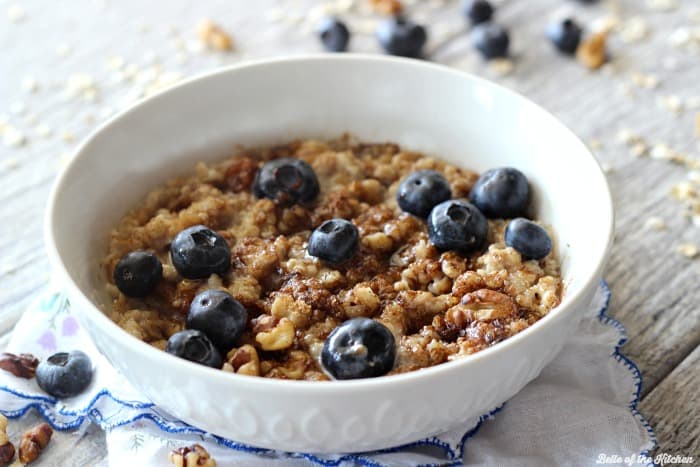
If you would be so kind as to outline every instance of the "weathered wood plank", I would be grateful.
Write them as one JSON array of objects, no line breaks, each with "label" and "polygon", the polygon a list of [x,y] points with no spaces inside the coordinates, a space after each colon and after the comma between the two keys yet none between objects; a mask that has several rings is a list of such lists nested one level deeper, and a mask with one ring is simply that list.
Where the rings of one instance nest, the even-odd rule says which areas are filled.
[{"label": "weathered wood plank", "polygon": [[675,455],[694,456],[696,462],[700,461],[700,427],[697,422],[700,418],[700,396],[698,392],[700,385],[700,347],[698,347],[657,386],[647,395],[640,405],[640,410],[647,415],[649,422],[654,426],[659,443],[659,449],[655,452]]}]

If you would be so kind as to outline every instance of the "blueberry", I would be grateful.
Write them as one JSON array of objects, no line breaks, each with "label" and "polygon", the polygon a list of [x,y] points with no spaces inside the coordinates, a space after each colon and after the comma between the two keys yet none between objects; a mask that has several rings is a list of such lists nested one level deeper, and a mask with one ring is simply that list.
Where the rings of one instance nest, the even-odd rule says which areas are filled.
[{"label": "blueberry", "polygon": [[113,274],[113,278],[117,287],[124,295],[132,297],[144,297],[154,289],[162,277],[162,264],[155,255],[149,252],[140,250],[129,252],[120,259],[115,268]]},{"label": "blueberry", "polygon": [[173,264],[182,277],[189,279],[202,279],[207,278],[212,274],[224,275],[229,269],[231,261],[231,254],[229,246],[225,239],[215,232],[203,225],[197,225],[186,229],[177,234],[171,244],[170,250]]},{"label": "blueberry", "polygon": [[549,25],[546,32],[549,39],[555,46],[560,51],[567,54],[574,54],[580,42],[582,34],[582,29],[573,19],[566,19],[562,21],[557,21]]},{"label": "blueberry", "polygon": [[486,59],[501,58],[508,56],[509,40],[509,36],[507,31],[502,26],[488,22],[477,25],[474,29],[471,36],[474,46],[482,55]]},{"label": "blueberry", "polygon": [[93,372],[92,364],[90,359],[84,352],[77,350],[67,352],[61,352],[53,354],[45,360],[40,362],[36,369],[36,380],[41,389],[52,396],[59,398],[66,398],[75,396],[83,392],[90,384],[92,380]]},{"label": "blueberry", "polygon": [[395,338],[389,329],[377,321],[368,318],[360,317],[346,321],[334,329],[325,341],[322,351],[321,358],[323,366],[327,372],[337,379],[351,379],[373,377],[384,375],[392,369],[396,355]]},{"label": "blueberry", "polygon": [[427,40],[427,33],[424,27],[401,17],[395,17],[382,21],[378,26],[376,32],[376,36],[383,49],[388,53],[394,55],[417,58],[421,56],[422,49]]},{"label": "blueberry", "polygon": [[440,250],[454,250],[464,254],[467,254],[482,248],[487,238],[488,230],[488,222],[484,216],[474,205],[462,200],[449,200],[435,206],[428,217],[427,226],[430,241]]},{"label": "blueberry", "polygon": [[489,1],[485,0],[467,0],[464,4],[464,14],[471,22],[474,25],[489,21],[492,18],[494,10]]},{"label": "blueberry", "polygon": [[258,172],[254,181],[253,189],[256,196],[260,198],[268,198],[284,204],[293,204],[297,202],[305,203],[314,200],[320,192],[318,180],[313,170],[309,164],[302,160],[290,158],[281,158],[266,163]]},{"label": "blueberry", "polygon": [[346,51],[350,37],[350,33],[346,25],[341,21],[336,18],[331,17],[323,19],[318,31],[319,36],[322,43],[327,50],[334,52],[341,52]]},{"label": "blueberry", "polygon": [[539,225],[529,220],[522,218],[516,218],[509,222],[505,231],[505,241],[506,245],[512,247],[520,253],[524,259],[542,259],[550,253],[552,248],[552,242],[549,235],[545,229]]},{"label": "blueberry", "polygon": [[188,329],[173,334],[168,340],[165,351],[178,357],[197,363],[214,368],[221,368],[223,364],[223,360],[221,355],[209,338],[202,332],[198,330]]},{"label": "blueberry", "polygon": [[450,199],[451,193],[449,185],[446,179],[439,173],[433,170],[422,170],[413,173],[406,178],[400,185],[397,192],[397,200],[400,208],[405,211],[422,218],[426,218],[434,206],[446,200]]},{"label": "blueberry", "polygon": [[246,326],[247,311],[243,305],[227,292],[220,290],[207,290],[197,295],[191,303],[186,320],[186,328],[195,329],[204,333],[218,349],[225,353],[230,350],[241,336]]},{"label": "blueberry", "polygon": [[324,222],[312,232],[309,238],[307,248],[309,255],[314,256],[331,263],[341,263],[352,257],[356,250],[359,240],[359,234],[357,228],[349,221],[344,219],[336,218]]},{"label": "blueberry", "polygon": [[487,218],[513,218],[525,215],[529,200],[529,186],[526,177],[519,171],[513,168],[499,168],[486,171],[480,177],[472,189],[470,195],[471,202],[478,207]]}]

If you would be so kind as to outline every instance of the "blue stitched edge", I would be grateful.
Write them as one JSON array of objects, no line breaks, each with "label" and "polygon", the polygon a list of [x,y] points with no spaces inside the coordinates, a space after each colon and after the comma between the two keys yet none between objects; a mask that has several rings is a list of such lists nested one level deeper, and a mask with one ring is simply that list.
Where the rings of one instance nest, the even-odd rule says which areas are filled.
[{"label": "blue stitched edge", "polygon": [[[73,411],[59,408],[58,413],[63,416],[76,416],[73,420],[66,422],[59,422],[54,415],[56,399],[47,396],[27,394],[1,385],[0,390],[32,402],[21,408],[13,411],[0,409],[0,413],[9,418],[19,418],[33,408],[37,410],[53,428],[60,431],[71,430],[80,426],[88,418],[106,431],[141,420],[148,420],[157,425],[162,431],[173,434],[188,434],[207,435],[204,431],[182,422],[172,420],[158,413],[153,403],[120,400],[105,389],[98,392],[84,409]],[[446,457],[447,463],[425,464],[424,467],[461,465],[467,441],[476,435],[484,422],[492,418],[505,407],[506,403],[479,417],[477,424],[463,435],[455,451],[446,443],[434,437],[394,447],[361,454],[348,454],[335,459],[329,459],[306,453],[286,453],[247,445],[213,435],[209,435],[218,445],[243,452],[255,454],[274,454],[290,458],[305,459],[319,465],[334,467],[348,461],[367,467],[382,467],[382,464],[375,461],[368,456],[397,452],[414,447],[430,446],[442,449]],[[653,444],[652,450],[658,445],[654,430],[637,408],[641,394],[642,380],[641,372],[635,363],[621,352],[621,348],[627,341],[627,334],[624,325],[607,314],[612,294],[606,281],[602,280],[601,285],[606,296],[597,318],[602,324],[613,326],[620,334],[620,338],[611,356],[632,373],[635,384],[633,397],[628,406],[631,412],[646,430]],[[118,404],[133,409],[149,409],[149,412],[144,412],[132,417],[110,423],[94,405],[103,397],[108,397]],[[650,450],[644,450],[639,455],[649,456]],[[658,466],[652,459],[650,466]]]},{"label": "blue stitched edge", "polygon": [[[649,458],[649,452],[658,446],[657,438],[653,428],[643,415],[639,411],[637,407],[640,400],[642,384],[642,375],[640,370],[636,364],[628,357],[621,352],[621,348],[628,340],[627,332],[623,324],[607,314],[612,295],[609,286],[605,280],[601,280],[601,285],[605,291],[606,297],[604,304],[598,315],[598,319],[602,324],[614,327],[620,334],[620,338],[614,349],[612,356],[624,367],[631,372],[635,383],[635,388],[632,399],[629,403],[628,407],[635,418],[642,424],[650,438],[652,445],[651,449],[640,452],[639,454]],[[657,467],[659,465],[652,460],[647,466]]]}]

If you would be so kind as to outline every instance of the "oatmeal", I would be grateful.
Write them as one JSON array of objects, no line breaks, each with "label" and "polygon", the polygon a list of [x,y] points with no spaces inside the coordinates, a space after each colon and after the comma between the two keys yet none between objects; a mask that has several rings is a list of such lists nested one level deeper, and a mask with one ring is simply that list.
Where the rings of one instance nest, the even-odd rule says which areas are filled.
[{"label": "oatmeal", "polygon": [[548,230],[526,219],[511,226],[508,217],[518,217],[528,199],[527,183],[521,173],[508,168],[479,174],[392,144],[362,144],[347,137],[329,142],[306,140],[271,148],[241,150],[227,160],[212,164],[199,163],[192,175],[171,180],[153,191],[112,230],[108,253],[103,262],[113,300],[107,313],[120,327],[145,342],[185,358],[240,374],[289,379],[327,380],[338,364],[343,372],[357,364],[365,366],[354,377],[394,374],[425,368],[477,352],[526,329],[560,303],[562,288],[558,263],[552,251]]}]

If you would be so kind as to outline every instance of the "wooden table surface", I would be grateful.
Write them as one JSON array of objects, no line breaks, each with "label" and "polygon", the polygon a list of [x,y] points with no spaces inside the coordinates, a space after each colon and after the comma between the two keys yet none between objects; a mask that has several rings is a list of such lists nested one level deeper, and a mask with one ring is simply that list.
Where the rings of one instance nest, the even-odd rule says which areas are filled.
[{"label": "wooden table surface", "polygon": [[[644,377],[640,409],[657,431],[660,452],[700,456],[700,288],[698,284],[700,261],[679,254],[680,244],[700,244],[700,228],[683,215],[685,205],[669,196],[673,186],[689,177],[688,165],[667,160],[671,154],[700,155],[697,115],[700,110],[700,4],[693,0],[633,0],[587,4],[570,0],[500,1],[496,18],[511,31],[514,70],[504,76],[498,68],[484,64],[470,46],[458,0],[405,2],[410,16],[430,27],[429,53],[432,60],[491,78],[525,95],[555,114],[589,144],[608,172],[616,209],[617,237],[605,275],[613,291],[611,314],[625,325],[630,338],[623,351],[637,363]],[[183,0],[162,2],[75,0],[65,2],[0,0],[0,134],[6,145],[0,146],[0,335],[7,333],[28,302],[46,285],[50,273],[42,242],[42,216],[51,181],[79,142],[102,120],[155,88],[216,67],[249,59],[321,51],[313,30],[324,11],[336,11],[347,20],[354,33],[351,51],[380,53],[372,32],[379,16],[366,12],[366,0],[298,1],[224,1],[190,2]],[[620,20],[609,44],[611,63],[599,71],[591,72],[572,59],[555,54],[542,33],[550,15],[564,10],[570,12],[590,29],[613,14]],[[91,426],[83,433],[57,434],[49,455],[35,465],[106,465],[104,437],[100,430]],[[234,37],[236,48],[230,53],[203,50],[194,31],[198,19],[212,18]],[[35,414],[11,424],[12,437],[39,419]]]}]

